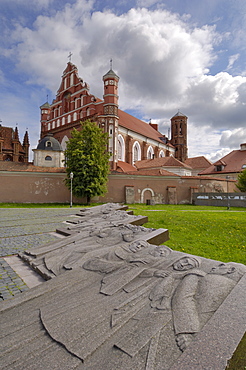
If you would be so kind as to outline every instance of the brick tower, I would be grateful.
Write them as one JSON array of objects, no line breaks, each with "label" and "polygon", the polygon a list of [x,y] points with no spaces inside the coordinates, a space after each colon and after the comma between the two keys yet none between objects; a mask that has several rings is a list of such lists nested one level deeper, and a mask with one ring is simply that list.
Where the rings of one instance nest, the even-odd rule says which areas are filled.
[{"label": "brick tower", "polygon": [[118,84],[119,78],[111,68],[103,77],[104,85],[104,93],[103,97],[104,101],[103,108],[103,116],[105,120],[104,124],[105,126],[105,132],[108,132],[109,138],[108,150],[111,154],[110,161],[110,166],[111,170],[116,169],[118,157],[117,149],[118,139],[118,124],[119,120],[118,113]]},{"label": "brick tower", "polygon": [[171,143],[175,148],[175,156],[179,161],[184,162],[187,158],[188,154],[187,141],[187,116],[178,111],[171,119]]}]

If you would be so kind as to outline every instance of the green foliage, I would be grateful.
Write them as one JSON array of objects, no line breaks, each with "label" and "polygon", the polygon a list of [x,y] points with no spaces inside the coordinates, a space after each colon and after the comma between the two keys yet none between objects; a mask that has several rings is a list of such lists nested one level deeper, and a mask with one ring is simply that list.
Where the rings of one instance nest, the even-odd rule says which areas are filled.
[{"label": "green foliage", "polygon": [[73,172],[74,176],[72,186],[73,194],[77,197],[86,197],[88,204],[93,196],[98,196],[104,194],[107,190],[106,184],[107,182],[109,170],[109,163],[108,163],[110,155],[106,150],[108,135],[102,132],[102,130],[95,123],[88,120],[81,124],[81,131],[74,129],[71,134],[71,137],[67,144],[67,148],[65,152],[65,161],[67,176],[65,182],[67,187],[70,189],[70,173]]},{"label": "green foliage", "polygon": [[238,183],[236,185],[238,189],[242,192],[246,192],[246,169],[240,173],[238,177]]}]

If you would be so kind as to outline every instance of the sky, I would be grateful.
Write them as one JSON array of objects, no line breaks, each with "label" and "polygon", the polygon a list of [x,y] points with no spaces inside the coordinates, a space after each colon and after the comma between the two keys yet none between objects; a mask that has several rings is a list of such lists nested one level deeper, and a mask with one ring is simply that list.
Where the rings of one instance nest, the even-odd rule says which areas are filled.
[{"label": "sky", "polygon": [[188,157],[194,157],[203,155],[213,162],[235,149],[240,149],[240,144],[246,142],[246,1],[242,0],[135,0],[0,0],[0,119],[3,126],[18,127],[21,141],[27,128],[29,133],[31,148],[37,148],[40,132],[40,106],[47,101],[52,102],[59,87],[62,74],[67,65],[69,52],[73,53],[71,60],[77,67],[80,77],[90,85],[90,93],[101,99],[103,95],[102,77],[110,68],[110,59],[112,59],[113,69],[120,78],[119,87],[119,108],[147,122],[158,123],[160,132],[168,137],[170,125],[170,118],[180,111],[188,117]]}]

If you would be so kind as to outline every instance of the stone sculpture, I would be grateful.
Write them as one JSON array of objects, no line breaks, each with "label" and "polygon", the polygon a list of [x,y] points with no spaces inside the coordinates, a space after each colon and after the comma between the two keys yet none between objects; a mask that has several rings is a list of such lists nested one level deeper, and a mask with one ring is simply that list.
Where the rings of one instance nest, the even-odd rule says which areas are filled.
[{"label": "stone sculpture", "polygon": [[[211,345],[209,336],[211,325],[218,315],[227,318],[227,309],[233,302],[234,306],[233,315],[236,323],[242,321],[239,326],[226,321],[225,327],[230,328],[230,339],[236,325],[237,332],[242,331],[246,320],[245,305],[246,299],[242,289],[246,283],[246,266],[235,263],[224,263],[182,253],[175,251],[164,245],[154,245],[152,240],[161,235],[157,230],[147,230],[141,226],[129,225],[118,225],[103,229],[88,229],[85,234],[78,233],[45,247],[29,250],[25,256],[42,261],[42,266],[53,275],[51,280],[33,289],[12,301],[4,303],[0,316],[3,340],[1,351],[3,368],[30,369],[56,368],[118,370],[146,370],[209,369],[224,370],[227,359],[225,354],[221,355],[225,346],[215,354],[211,368],[206,359],[201,360],[204,348],[196,347],[203,339],[207,339],[207,346]],[[197,357],[190,360],[190,347]],[[220,327],[215,327],[214,331],[219,332]],[[220,334],[219,340],[223,343],[223,339]]]}]

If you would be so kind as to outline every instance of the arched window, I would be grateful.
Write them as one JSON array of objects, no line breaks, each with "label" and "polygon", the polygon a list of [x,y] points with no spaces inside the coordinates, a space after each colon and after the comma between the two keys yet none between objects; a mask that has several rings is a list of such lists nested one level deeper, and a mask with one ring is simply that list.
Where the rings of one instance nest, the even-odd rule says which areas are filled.
[{"label": "arched window", "polygon": [[89,116],[90,114],[90,110],[89,106],[86,110],[86,116]]},{"label": "arched window", "polygon": [[164,151],[162,149],[159,154],[159,156],[160,158],[165,157]]},{"label": "arched window", "polygon": [[65,135],[62,140],[61,145],[62,149],[64,150],[62,151],[65,151],[67,146],[67,141],[69,140],[67,136]]},{"label": "arched window", "polygon": [[77,113],[76,111],[73,115],[73,121],[76,121],[77,119]]},{"label": "arched window", "polygon": [[133,164],[137,161],[141,160],[141,149],[140,144],[136,141],[133,146]]},{"label": "arched window", "polygon": [[71,115],[68,115],[67,122],[70,123],[71,121]]},{"label": "arched window", "polygon": [[147,151],[147,159],[153,159],[154,157],[154,151],[152,146],[149,146],[148,150]]},{"label": "arched window", "polygon": [[70,76],[70,86],[73,86],[74,82],[74,76],[73,72]]},{"label": "arched window", "polygon": [[125,142],[123,137],[120,133],[118,136],[118,160],[123,161],[125,161]]},{"label": "arched window", "polygon": [[46,147],[52,147],[52,142],[50,141],[46,141]]},{"label": "arched window", "polygon": [[50,161],[52,161],[52,157],[51,156],[47,156],[46,155],[45,160]]},{"label": "arched window", "polygon": [[65,123],[65,117],[62,117],[62,125],[66,124]]},{"label": "arched window", "polygon": [[71,94],[70,92],[66,92],[63,97],[62,101],[63,109],[63,113],[66,113],[70,111],[71,109],[70,105],[71,103]]}]

